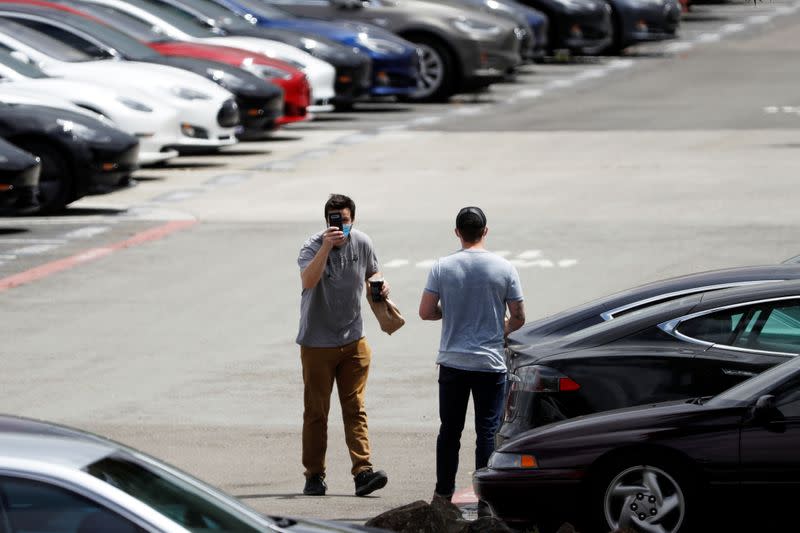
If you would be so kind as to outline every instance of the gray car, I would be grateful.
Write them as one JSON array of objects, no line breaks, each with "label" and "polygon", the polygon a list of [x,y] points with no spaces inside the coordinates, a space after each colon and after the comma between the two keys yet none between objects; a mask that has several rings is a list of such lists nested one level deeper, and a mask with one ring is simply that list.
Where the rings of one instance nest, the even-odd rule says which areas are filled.
[{"label": "gray car", "polygon": [[420,90],[410,99],[422,101],[444,101],[455,93],[476,90],[498,81],[521,62],[521,48],[527,32],[521,24],[468,7],[419,0],[268,0],[295,15],[327,20],[354,20],[378,25],[416,44],[421,54],[420,77]]}]

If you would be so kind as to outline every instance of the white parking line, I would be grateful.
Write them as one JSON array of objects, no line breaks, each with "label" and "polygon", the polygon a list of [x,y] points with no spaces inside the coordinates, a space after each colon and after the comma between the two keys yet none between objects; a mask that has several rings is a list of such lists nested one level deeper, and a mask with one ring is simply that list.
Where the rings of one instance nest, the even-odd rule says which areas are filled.
[{"label": "white parking line", "polygon": [[28,245],[37,244],[64,244],[66,241],[62,239],[36,239],[14,238],[0,238],[0,244],[24,244]]},{"label": "white parking line", "polygon": [[213,177],[205,182],[205,185],[212,187],[228,186],[236,184],[241,183],[248,180],[250,176],[246,174],[230,174],[226,175],[221,175]]},{"label": "white parking line", "polygon": [[350,145],[359,144],[374,138],[374,135],[366,133],[356,133],[358,134],[353,134],[342,137],[333,142],[339,144]]},{"label": "white parking line", "polygon": [[468,116],[472,116],[480,114],[485,111],[485,107],[461,107],[463,108],[458,108],[451,111],[450,113],[454,115]]},{"label": "white parking line", "polygon": [[66,239],[87,239],[106,232],[112,229],[108,226],[88,226],[71,231],[62,236]]},{"label": "white parking line", "polygon": [[573,86],[575,82],[573,80],[565,79],[558,79],[554,80],[547,84],[546,88],[551,89],[567,88]]},{"label": "white parking line", "polygon": [[381,132],[389,132],[400,131],[408,129],[408,125],[406,124],[391,124],[393,125],[388,125],[380,127],[379,130]]},{"label": "white parking line", "polygon": [[768,22],[772,19],[774,15],[756,15],[748,17],[747,21],[751,24],[763,24]]},{"label": "white parking line", "polygon": [[541,250],[527,250],[522,252],[517,255],[517,259],[526,260],[534,259],[539,257],[543,254]]},{"label": "white parking line", "polygon": [[421,117],[414,119],[411,123],[415,125],[430,125],[435,124],[441,121],[442,119],[441,117],[433,116],[427,117]]},{"label": "white parking line", "polygon": [[518,98],[527,99],[531,99],[540,97],[545,92],[540,89],[527,89],[519,91],[514,95]]},{"label": "white parking line", "polygon": [[432,259],[428,259],[430,260],[425,260],[417,262],[415,265],[416,268],[429,268],[434,264],[436,260]]},{"label": "white parking line", "polygon": [[17,256],[24,255],[36,255],[44,253],[52,250],[57,248],[61,246],[60,244],[41,244],[37,245],[33,245],[13,250],[10,253]]},{"label": "white parking line", "polygon": [[582,80],[597,79],[605,76],[610,72],[606,69],[590,69],[592,70],[587,70],[580,73],[573,77],[576,80]]},{"label": "white parking line", "polygon": [[743,24],[736,23],[732,24],[728,24],[723,26],[720,30],[722,33],[729,34],[738,32],[742,31],[747,27]]},{"label": "white parking line", "polygon": [[701,43],[708,43],[717,42],[721,40],[721,35],[714,33],[705,33],[698,36],[696,40]]},{"label": "white parking line", "polygon": [[385,268],[395,268],[405,266],[409,264],[409,260],[405,259],[393,259],[383,264],[384,269]]},{"label": "white parking line", "polygon": [[632,67],[635,64],[633,60],[629,59],[616,59],[609,62],[608,68],[613,69],[623,69]]},{"label": "white parking line", "polygon": [[665,51],[669,53],[679,53],[684,52],[690,50],[694,47],[694,44],[690,42],[674,42],[676,43],[671,43],[665,47]]},{"label": "white parking line", "polygon": [[569,268],[576,265],[579,261],[575,259],[563,259],[558,261],[558,266],[562,268]]},{"label": "white parking line", "polygon": [[779,112],[780,108],[776,106],[766,106],[765,108],[764,106],[764,111],[769,114],[774,114]]},{"label": "white parking line", "polygon": [[166,193],[151,199],[151,201],[156,203],[163,202],[180,202],[198,195],[205,191],[199,190],[179,190]]}]

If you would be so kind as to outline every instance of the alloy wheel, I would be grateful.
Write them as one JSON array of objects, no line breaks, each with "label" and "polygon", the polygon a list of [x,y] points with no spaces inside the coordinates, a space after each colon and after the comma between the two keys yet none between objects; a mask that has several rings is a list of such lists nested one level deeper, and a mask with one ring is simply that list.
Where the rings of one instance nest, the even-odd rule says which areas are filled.
[{"label": "alloy wheel", "polygon": [[414,94],[414,98],[427,98],[434,94],[441,86],[444,80],[445,74],[445,66],[443,58],[435,48],[427,44],[421,43],[415,43],[420,52],[420,62],[419,64],[420,74],[418,86],[418,91]]},{"label": "alloy wheel", "polygon": [[662,469],[646,465],[637,465],[624,470],[611,481],[605,493],[604,508],[606,522],[613,529],[623,529],[627,528],[647,533],[677,533],[683,523],[686,511],[686,505],[683,492],[674,478]]}]

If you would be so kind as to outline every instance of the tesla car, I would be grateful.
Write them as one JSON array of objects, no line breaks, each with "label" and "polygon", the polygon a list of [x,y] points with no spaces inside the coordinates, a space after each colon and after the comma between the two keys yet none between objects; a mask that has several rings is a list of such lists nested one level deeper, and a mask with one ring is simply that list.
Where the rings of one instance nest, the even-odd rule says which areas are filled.
[{"label": "tesla car", "polygon": [[368,94],[371,86],[371,74],[372,66],[370,57],[359,48],[341,44],[326,38],[291,29],[269,28],[258,26],[212,1],[206,2],[199,0],[143,0],[177,16],[192,17],[218,35],[238,37],[249,37],[274,41],[290,45],[330,64],[335,68],[335,78],[333,104],[337,106],[348,106],[361,97]]},{"label": "tesla car", "polygon": [[135,90],[140,94],[175,109],[181,122],[179,128],[173,134],[174,142],[170,145],[181,151],[212,150],[236,143],[235,128],[239,123],[239,111],[232,94],[215,83],[193,73],[166,66],[132,61],[118,61],[113,59],[97,60],[81,51],[8,19],[0,19],[0,46],[8,50],[13,50],[17,57],[25,57],[50,75],[61,76],[66,79],[84,81],[119,90]]},{"label": "tesla car", "polygon": [[35,211],[39,206],[37,198],[37,193],[41,164],[40,159],[33,155],[20,149],[0,138],[0,214],[23,214]]},{"label": "tesla car", "polygon": [[[297,17],[268,3],[264,0],[190,0],[191,5],[204,7],[208,15],[219,25],[226,28],[232,23],[241,26],[236,20],[230,16],[230,10],[262,28],[291,30],[312,36],[318,35],[351,47],[356,47],[368,54],[372,62],[371,84],[369,91],[371,96],[409,95],[416,91],[418,83],[418,57],[415,45],[395,35],[376,26],[360,23],[334,22]],[[229,10],[227,17],[222,9]]]},{"label": "tesla car", "polygon": [[95,58],[102,59],[111,57],[170,66],[199,74],[217,83],[234,94],[241,116],[242,125],[238,137],[247,139],[260,138],[274,129],[283,109],[282,92],[279,88],[250,73],[229,65],[202,59],[170,57],[163,56],[135,39],[106,25],[82,16],[57,9],[59,4],[50,4],[53,8],[28,4],[0,3],[0,17],[14,21],[78,49]]},{"label": "tesla car", "polygon": [[44,106],[9,104],[0,103],[0,137],[22,149],[39,157],[41,161],[41,171],[38,188],[38,200],[43,212],[54,212],[87,194],[107,191],[124,183],[137,166],[139,142],[135,137],[83,114]]},{"label": "tesla car", "polygon": [[447,4],[420,0],[370,0],[364,1],[342,0],[269,0],[279,7],[299,16],[328,20],[352,20],[379,25],[416,45],[421,54],[419,89],[410,99],[424,101],[442,101],[457,93],[483,88],[494,82],[502,80],[508,71],[520,63],[523,32],[521,26],[504,18]]},{"label": "tesla car", "polygon": [[174,40],[216,45],[244,49],[284,61],[297,67],[305,73],[311,86],[311,93],[314,104],[319,111],[332,109],[331,102],[335,95],[335,70],[332,65],[290,45],[266,39],[219,35],[196,17],[181,10],[168,10],[143,0],[87,0],[88,2],[111,7],[141,21],[166,38]]},{"label": "tesla car", "polygon": [[563,51],[578,55],[594,55],[604,52],[613,41],[613,25],[611,17],[611,7],[605,1],[595,0],[517,0],[521,3],[534,8],[544,13],[548,18],[549,23],[548,52],[554,54]]},{"label": "tesla car", "polygon": [[616,53],[631,45],[643,42],[657,41],[675,38],[681,18],[681,4],[676,0],[608,0],[611,11],[611,17],[613,29],[613,39],[609,51]]},{"label": "tesla car", "polygon": [[[283,90],[284,103],[283,114],[276,121],[278,125],[307,120],[309,116],[307,112],[310,102],[310,86],[303,72],[289,64],[257,53],[235,48],[177,41],[166,38],[149,24],[114,8],[97,4],[83,3],[62,0],[56,5],[75,13],[94,18],[127,34],[144,43],[164,56],[206,59],[241,68],[277,85]],[[54,6],[48,2],[47,6]]]},{"label": "tesla car", "polygon": [[510,384],[504,418],[496,440],[501,443],[523,431],[549,423],[591,413],[647,403],[714,394],[800,353],[800,281],[793,279],[694,293],[619,315],[612,319],[551,340],[523,347],[510,340],[508,349]]},{"label": "tesla car", "polygon": [[796,453],[800,437],[800,357],[791,359],[716,396],[617,410],[557,423],[522,434],[498,448],[490,458],[487,468],[476,471],[472,479],[475,492],[499,517],[511,522],[557,523],[564,518],[578,524],[582,532],[630,530],[643,532],[676,533],[695,531],[794,531],[798,522],[792,510],[800,490],[800,454]]},{"label": "tesla car", "polygon": [[280,531],[303,533],[338,533],[381,530],[327,521],[262,515],[231,496],[161,461],[118,443],[81,431],[40,421],[9,416],[0,416],[0,528],[7,532],[30,531],[69,533],[184,533],[188,531],[224,531],[246,533],[264,533]]}]

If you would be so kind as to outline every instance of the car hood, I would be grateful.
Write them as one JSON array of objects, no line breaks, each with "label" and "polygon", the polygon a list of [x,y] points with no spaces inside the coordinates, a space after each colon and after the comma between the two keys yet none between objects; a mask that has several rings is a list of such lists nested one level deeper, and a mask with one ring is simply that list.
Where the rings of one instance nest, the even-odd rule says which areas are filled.
[{"label": "car hood", "polygon": [[216,83],[239,96],[255,98],[274,98],[281,94],[280,88],[248,72],[224,63],[202,59],[176,56],[159,56],[149,60],[151,62],[189,71],[208,79],[217,80]]},{"label": "car hood", "polygon": [[24,171],[38,164],[37,157],[25,151],[20,149],[4,140],[0,139],[0,172],[7,173],[14,173]]},{"label": "car hood", "polygon": [[244,36],[220,36],[216,37],[203,38],[200,42],[210,44],[243,49],[262,54],[275,59],[286,61],[298,68],[305,70],[310,69],[329,69],[333,72],[333,67],[328,63],[318,59],[303,51],[287,44],[275,41],[259,38]]}]

